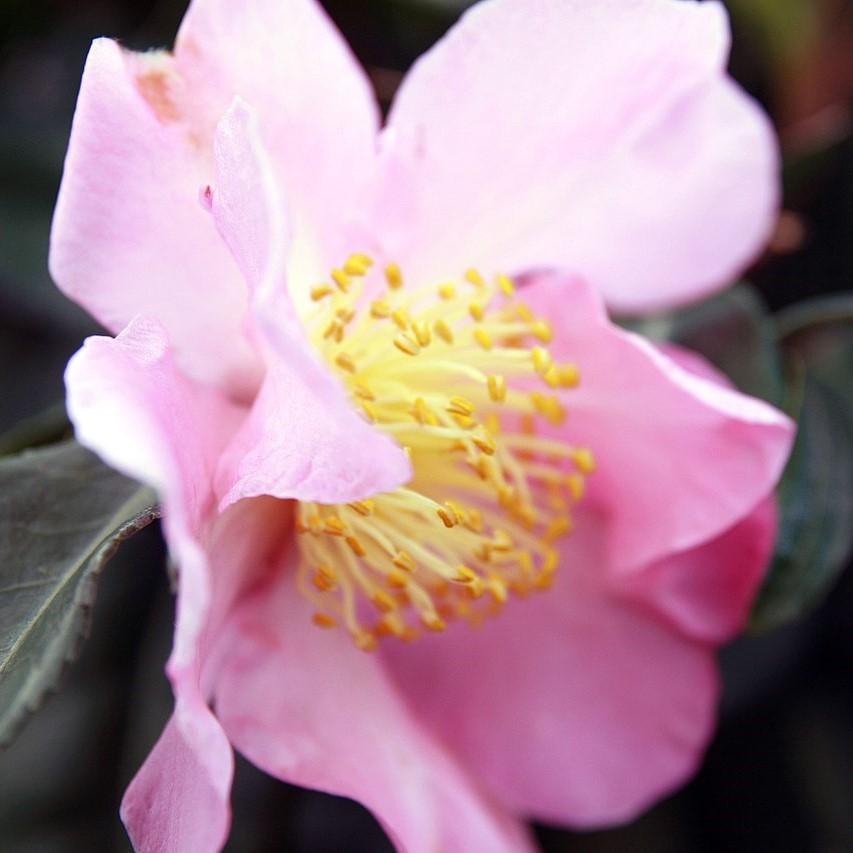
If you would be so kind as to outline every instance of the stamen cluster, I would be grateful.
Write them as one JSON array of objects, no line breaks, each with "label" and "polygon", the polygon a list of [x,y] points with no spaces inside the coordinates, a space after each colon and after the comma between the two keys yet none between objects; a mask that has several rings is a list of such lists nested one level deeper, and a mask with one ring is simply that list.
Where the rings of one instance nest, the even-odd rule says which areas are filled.
[{"label": "stamen cluster", "polygon": [[315,605],[314,623],[322,627],[345,626],[360,649],[371,650],[382,635],[412,640],[423,628],[442,632],[450,620],[463,619],[475,625],[501,608],[511,593],[520,596],[549,587],[559,564],[555,542],[572,530],[571,505],[582,498],[586,479],[596,466],[590,449],[571,446],[556,435],[567,413],[555,390],[575,388],[581,378],[576,364],[554,362],[547,348],[553,329],[518,300],[513,282],[502,274],[489,283],[473,268],[458,280],[412,290],[403,287],[402,271],[393,263],[378,273],[369,257],[357,253],[310,292],[315,307],[308,319],[314,342],[366,418],[404,448],[412,463],[413,477],[404,487],[345,505],[298,504],[295,524],[300,537],[299,587]]}]

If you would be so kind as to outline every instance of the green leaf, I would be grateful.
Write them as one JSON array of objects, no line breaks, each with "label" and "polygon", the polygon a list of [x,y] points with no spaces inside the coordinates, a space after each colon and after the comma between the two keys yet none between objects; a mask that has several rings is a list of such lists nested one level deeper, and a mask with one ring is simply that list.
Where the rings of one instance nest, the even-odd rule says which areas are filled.
[{"label": "green leaf", "polygon": [[853,449],[849,440],[853,433],[853,295],[809,301],[789,309],[778,317],[781,346],[791,368],[793,397],[798,397],[798,436],[778,493],[780,517],[776,556],[751,614],[751,626],[757,630],[766,630],[802,616],[822,601],[848,560],[853,540]]},{"label": "green leaf", "polygon": [[729,377],[740,390],[778,405],[782,401],[784,389],[780,357],[776,343],[775,327],[760,297],[753,287],[744,283],[735,286],[699,304],[646,318],[629,320],[624,325],[654,340],[676,344],[699,353]]},{"label": "green leaf", "polygon": [[0,459],[0,634],[0,745],[9,741],[29,712],[37,708],[49,690],[54,689],[66,663],[74,659],[88,627],[88,617],[94,600],[98,575],[119,544],[158,517],[154,492],[108,468],[93,455],[72,441]]}]

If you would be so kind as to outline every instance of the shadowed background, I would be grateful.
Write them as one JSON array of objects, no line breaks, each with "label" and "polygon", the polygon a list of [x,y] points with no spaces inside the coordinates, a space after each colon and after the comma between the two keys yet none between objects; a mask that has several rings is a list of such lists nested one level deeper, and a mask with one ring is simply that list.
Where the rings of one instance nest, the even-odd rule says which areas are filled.
[{"label": "shadowed background", "polygon": [[[546,828],[536,830],[545,851],[841,851],[853,847],[853,586],[848,573],[817,613],[790,627],[741,640],[723,652],[725,687],[721,727],[696,780],[635,823],[608,831],[580,834]],[[0,432],[37,415],[24,429],[44,430],[43,412],[62,400],[62,369],[83,336],[99,329],[52,287],[46,268],[48,230],[83,62],[92,37],[109,35],[136,49],[170,45],[184,9],[182,0],[0,0]],[[122,791],[151,746],[171,709],[171,695],[161,669],[169,651],[173,609],[158,530],[150,529],[124,547],[104,575],[83,657],[67,671],[62,688],[29,722],[15,743],[0,755],[0,852],[12,853],[129,850],[117,813]],[[847,0],[731,0],[736,40],[731,71],[771,111],[786,152],[785,212],[770,250],[750,276],[771,308],[778,309],[812,296],[853,289],[853,4]],[[355,803],[286,786],[239,760],[234,793],[234,825],[228,850],[357,853],[391,849],[372,817]],[[450,25],[467,3],[455,0],[326,0],[325,5],[367,68],[386,107],[403,70]]]}]

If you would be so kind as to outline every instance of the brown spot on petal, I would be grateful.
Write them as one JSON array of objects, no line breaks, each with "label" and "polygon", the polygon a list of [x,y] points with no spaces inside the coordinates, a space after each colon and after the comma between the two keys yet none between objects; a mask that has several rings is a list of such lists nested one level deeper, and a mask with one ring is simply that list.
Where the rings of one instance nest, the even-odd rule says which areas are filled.
[{"label": "brown spot on petal", "polygon": [[138,90],[155,114],[159,121],[163,123],[176,122],[180,117],[180,112],[173,98],[171,89],[173,77],[165,67],[149,66],[137,74],[135,82]]}]

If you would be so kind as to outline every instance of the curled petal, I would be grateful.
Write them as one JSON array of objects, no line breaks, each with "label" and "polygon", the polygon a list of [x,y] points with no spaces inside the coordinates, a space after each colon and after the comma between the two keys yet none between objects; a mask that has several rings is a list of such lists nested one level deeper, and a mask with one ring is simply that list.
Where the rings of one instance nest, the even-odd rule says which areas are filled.
[{"label": "curled petal", "polygon": [[743,519],[774,489],[788,456],[794,432],[792,421],[770,406],[685,370],[646,341],[611,324],[595,296],[584,284],[557,276],[542,276],[525,290],[525,300],[537,314],[551,318],[561,330],[551,349],[555,358],[574,362],[580,367],[580,386],[564,396],[570,414],[560,432],[571,442],[593,448],[598,468],[589,479],[589,499],[607,518],[609,551],[615,571],[639,569],[672,553],[687,550],[716,537]]}]

